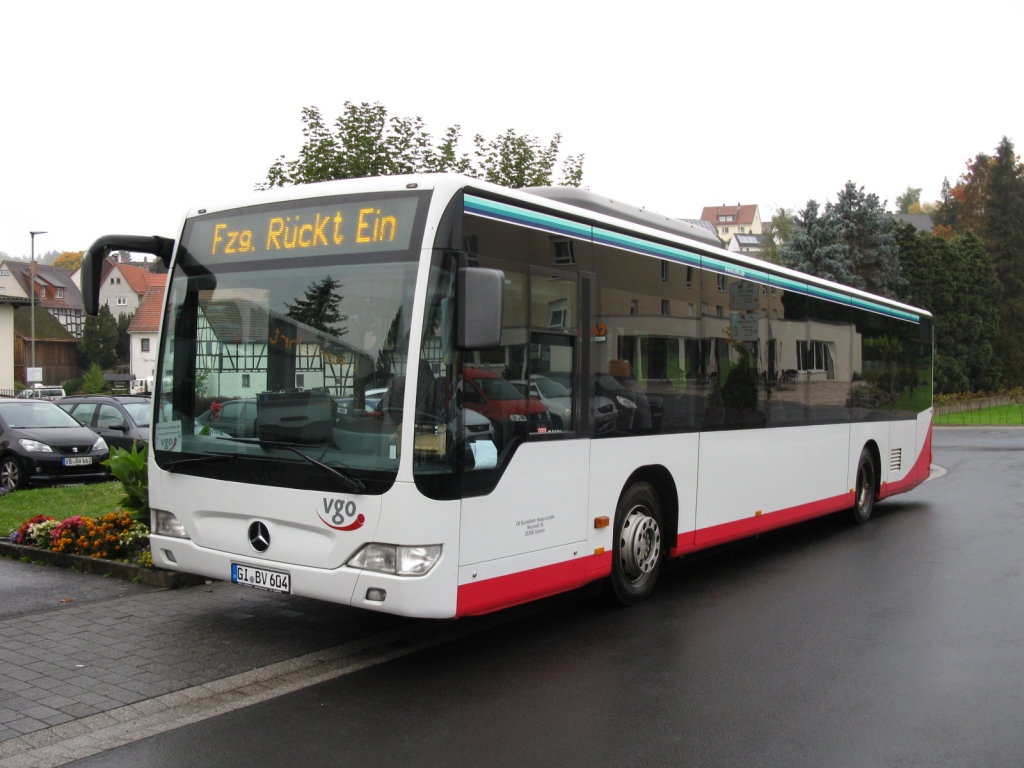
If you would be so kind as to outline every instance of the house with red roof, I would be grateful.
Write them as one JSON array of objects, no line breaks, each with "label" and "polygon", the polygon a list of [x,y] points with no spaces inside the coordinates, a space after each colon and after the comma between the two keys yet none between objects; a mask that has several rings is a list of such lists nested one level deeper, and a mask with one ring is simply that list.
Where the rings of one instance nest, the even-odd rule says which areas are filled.
[{"label": "house with red roof", "polygon": [[700,218],[712,222],[716,228],[720,238],[727,246],[735,234],[751,234],[758,235],[762,234],[762,224],[758,206],[754,204],[748,205],[738,203],[734,206],[727,205],[704,207]]},{"label": "house with red roof", "polygon": [[128,328],[130,340],[130,372],[138,380],[154,377],[157,357],[157,338],[159,330],[165,290],[165,281],[166,275],[154,275],[163,279],[157,281],[143,294]]},{"label": "house with red roof", "polygon": [[104,264],[101,278],[99,295],[100,305],[106,304],[115,318],[122,314],[131,314],[137,311],[145,294],[152,288],[158,287],[162,288],[166,281],[166,274],[156,274],[142,266],[108,259]]}]

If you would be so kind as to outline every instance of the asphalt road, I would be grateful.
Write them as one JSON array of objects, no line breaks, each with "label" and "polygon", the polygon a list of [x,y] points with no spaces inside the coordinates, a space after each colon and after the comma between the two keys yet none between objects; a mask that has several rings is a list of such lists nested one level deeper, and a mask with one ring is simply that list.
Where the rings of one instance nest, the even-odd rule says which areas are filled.
[{"label": "asphalt road", "polygon": [[662,578],[652,600],[628,610],[610,610],[585,593],[550,600],[548,609],[459,640],[76,762],[75,766],[361,766],[681,765],[712,766],[1020,766],[1024,757],[1024,574],[1024,516],[1019,494],[1024,476],[1024,429],[935,430],[935,461],[949,472],[912,492],[881,503],[867,526],[852,526],[842,514],[820,519],[684,562]]}]

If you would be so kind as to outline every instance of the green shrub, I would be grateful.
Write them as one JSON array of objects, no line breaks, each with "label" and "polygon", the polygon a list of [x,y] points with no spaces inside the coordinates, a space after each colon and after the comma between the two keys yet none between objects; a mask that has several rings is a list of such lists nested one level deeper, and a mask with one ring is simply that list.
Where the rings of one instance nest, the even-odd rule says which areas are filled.
[{"label": "green shrub", "polygon": [[149,524],[150,514],[148,499],[148,446],[143,447],[141,452],[137,451],[137,445],[133,445],[130,452],[116,447],[111,449],[109,458],[102,463],[110,468],[115,478],[121,482],[125,495],[119,502],[122,508],[129,511],[133,520]]}]

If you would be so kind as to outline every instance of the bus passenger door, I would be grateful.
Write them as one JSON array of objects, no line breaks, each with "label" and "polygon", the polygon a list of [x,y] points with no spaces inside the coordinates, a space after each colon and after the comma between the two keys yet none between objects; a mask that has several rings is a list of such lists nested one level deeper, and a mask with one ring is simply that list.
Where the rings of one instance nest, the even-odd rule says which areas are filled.
[{"label": "bus passenger door", "polygon": [[481,467],[466,466],[463,483],[460,584],[536,571],[557,565],[560,577],[582,584],[589,472],[589,441],[580,439],[588,418],[578,392],[580,314],[576,274],[480,257],[479,266],[504,270],[506,285],[501,348],[464,354],[463,371],[464,407],[490,419],[496,435],[496,455]]}]

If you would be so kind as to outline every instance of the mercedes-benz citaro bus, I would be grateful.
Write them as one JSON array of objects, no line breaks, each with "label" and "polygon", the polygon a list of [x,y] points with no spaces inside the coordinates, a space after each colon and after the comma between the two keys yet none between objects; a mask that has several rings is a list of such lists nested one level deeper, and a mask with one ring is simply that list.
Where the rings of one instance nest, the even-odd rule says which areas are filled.
[{"label": "mercedes-benz citaro bus", "polygon": [[[813,517],[847,509],[863,523],[878,499],[912,489],[929,475],[932,404],[932,319],[928,312],[725,250],[713,232],[569,187],[512,190],[456,175],[415,175],[328,182],[260,192],[230,205],[204,201],[185,215],[177,239],[107,235],[91,246],[82,269],[87,312],[96,314],[102,261],[114,249],[157,254],[170,269],[159,344],[149,471],[153,563],[246,586],[411,616],[452,617],[484,613],[603,580],[607,596],[625,605],[647,597],[667,559]],[[566,400],[547,405],[513,385],[542,377],[563,385]]]}]

